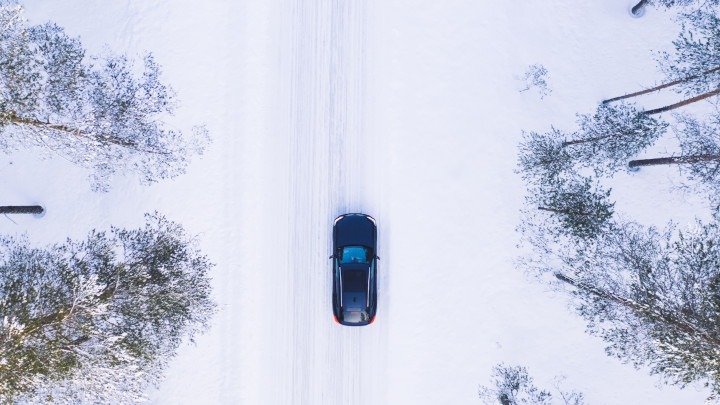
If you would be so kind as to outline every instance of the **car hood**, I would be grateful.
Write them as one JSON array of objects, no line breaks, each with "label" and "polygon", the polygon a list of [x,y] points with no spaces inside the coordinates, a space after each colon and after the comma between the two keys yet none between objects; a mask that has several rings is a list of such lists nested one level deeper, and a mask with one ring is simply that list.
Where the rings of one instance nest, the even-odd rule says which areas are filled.
[{"label": "car hood", "polygon": [[354,215],[350,215],[341,219],[335,226],[336,246],[361,245],[374,248],[374,226],[372,222],[364,216]]}]

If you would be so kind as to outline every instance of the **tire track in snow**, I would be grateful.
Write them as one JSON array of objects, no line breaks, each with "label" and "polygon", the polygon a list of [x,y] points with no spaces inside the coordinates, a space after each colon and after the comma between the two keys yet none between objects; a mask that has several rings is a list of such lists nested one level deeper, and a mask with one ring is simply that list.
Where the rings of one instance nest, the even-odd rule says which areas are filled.
[{"label": "tire track in snow", "polygon": [[286,31],[288,52],[282,56],[289,75],[287,88],[280,91],[287,97],[289,120],[287,134],[289,147],[288,250],[281,275],[284,288],[279,299],[278,321],[283,323],[280,329],[279,346],[280,354],[276,368],[275,403],[288,404],[356,404],[381,402],[381,377],[384,372],[381,351],[375,350],[382,340],[377,325],[364,328],[339,327],[332,319],[330,262],[327,257],[331,252],[331,221],[339,213],[365,211],[371,204],[366,193],[366,168],[369,151],[364,148],[363,119],[363,86],[365,9],[364,2],[286,0]]}]

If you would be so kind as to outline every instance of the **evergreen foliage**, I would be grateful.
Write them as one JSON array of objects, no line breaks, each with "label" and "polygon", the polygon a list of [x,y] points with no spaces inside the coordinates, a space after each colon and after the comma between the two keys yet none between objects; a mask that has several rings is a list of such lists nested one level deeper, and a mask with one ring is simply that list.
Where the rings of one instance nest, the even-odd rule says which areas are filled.
[{"label": "evergreen foliage", "polygon": [[543,134],[534,132],[524,133],[519,148],[519,171],[526,181],[531,183],[540,182],[544,178],[554,177],[575,167],[592,169],[598,176],[604,174],[611,175],[620,170],[626,168],[628,160],[651,145],[664,134],[668,124],[639,111],[632,104],[599,104],[595,113],[578,115],[579,130],[571,133],[565,133],[554,128],[550,132]]},{"label": "evergreen foliage", "polygon": [[[654,87],[603,101],[594,114],[578,115],[578,130],[566,134],[553,128],[548,134],[524,133],[519,152],[519,171],[528,186],[527,206],[518,229],[533,252],[517,260],[519,266],[542,279],[551,279],[556,288],[569,289],[578,312],[588,322],[588,331],[606,340],[608,354],[638,367],[648,368],[668,384],[683,386],[700,382],[711,388],[711,399],[720,397],[720,215],[717,207],[710,222],[697,221],[691,229],[680,230],[672,223],[663,231],[613,217],[614,204],[609,200],[609,192],[601,188],[601,179],[627,167],[628,161],[655,143],[670,125],[652,116],[705,100],[720,93],[720,17],[717,14],[719,1],[680,0],[647,2],[664,7],[680,7],[681,34],[674,43],[675,53],[661,55],[661,67],[668,79]],[[720,115],[717,110],[701,119],[688,114],[673,114],[680,152],[667,157],[629,161],[631,167],[657,164],[676,164],[690,179],[707,190],[713,206],[720,206]],[[685,95],[684,100],[647,111],[621,101],[668,88]],[[593,219],[595,222],[581,222],[582,219]],[[594,177],[582,177],[591,171]]]},{"label": "evergreen foliage", "polygon": [[660,375],[667,383],[683,386],[700,380],[710,387],[714,396],[720,392],[720,263],[720,216],[716,213],[712,221],[705,223],[698,220],[692,228],[682,231],[671,225],[664,232],[631,222],[616,224],[594,240],[574,245],[557,245],[552,249],[544,249],[553,256],[534,262],[523,262],[527,270],[555,274],[561,285],[569,286],[575,298],[576,307],[580,315],[587,320],[589,332],[606,340],[608,354],[639,367],[649,367],[651,373]]},{"label": "evergreen foliage", "polygon": [[703,122],[687,114],[682,115],[676,115],[677,124],[675,130],[680,146],[680,153],[669,156],[638,159],[629,162],[629,167],[636,167],[662,165],[677,165],[682,173],[686,174],[687,178],[696,184],[685,184],[681,188],[689,188],[694,185],[707,192],[713,204],[717,204],[720,193],[720,145],[718,135],[720,124],[718,115]]},{"label": "evergreen foliage", "polygon": [[715,159],[700,159],[687,165],[682,165],[681,169],[685,172],[691,181],[696,181],[708,189],[711,196],[720,196],[720,113],[704,122],[698,120],[688,115],[677,115],[678,126],[675,132],[680,142],[681,156],[715,156]]},{"label": "evergreen foliage", "polygon": [[572,152],[563,145],[563,139],[567,138],[564,133],[552,127],[550,132],[546,133],[528,132],[523,132],[523,139],[519,146],[519,173],[527,183],[541,183],[559,176],[563,173],[573,169],[575,156],[569,153]]},{"label": "evergreen foliage", "polygon": [[549,95],[552,91],[549,86],[548,81],[548,71],[542,64],[533,64],[528,67],[522,79],[525,87],[518,91],[524,92],[533,88],[536,89],[541,99]]},{"label": "evergreen foliage", "polygon": [[84,241],[71,241],[42,248],[33,247],[23,238],[3,238],[0,242],[0,313],[2,317],[0,328],[0,402],[37,403],[82,403],[83,397],[93,403],[135,403],[142,400],[145,387],[158,382],[162,371],[184,338],[192,338],[207,327],[214,308],[210,295],[208,272],[212,265],[198,250],[179,225],[157,214],[147,215],[144,228],[129,230],[113,228],[109,233],[93,231]]},{"label": "evergreen foliage", "polygon": [[561,390],[556,384],[556,388],[560,402],[554,401],[554,397],[550,391],[540,389],[535,386],[533,378],[530,376],[526,368],[521,366],[506,366],[503,364],[499,364],[493,368],[493,387],[480,386],[479,391],[479,397],[487,405],[492,405],[496,404],[505,405],[551,405],[555,404],[574,405],[584,405],[584,398],[582,394],[574,391],[567,392]]},{"label": "evergreen foliage", "polygon": [[68,36],[62,28],[52,23],[30,26],[22,15],[22,8],[12,1],[4,0],[0,2],[0,26],[4,27],[0,34],[0,149],[6,152],[29,147],[40,147],[50,154],[55,154],[92,171],[91,183],[94,190],[107,191],[109,178],[112,174],[137,173],[144,184],[183,174],[191,155],[201,153],[207,140],[207,131],[202,127],[194,127],[192,137],[170,128],[163,120],[173,112],[176,102],[172,89],[160,80],[160,68],[151,54],[144,55],[141,74],[137,75],[135,63],[126,55],[106,55],[87,57],[79,40]]},{"label": "evergreen foliage", "polygon": [[629,159],[653,144],[663,135],[668,126],[666,122],[654,118],[638,110],[634,105],[625,103],[616,104],[600,104],[594,114],[587,114],[579,115],[579,128],[574,139],[565,140],[564,146],[570,148],[581,166],[591,167],[598,175],[605,174],[612,174],[625,168]]},{"label": "evergreen foliage", "polygon": [[675,7],[696,9],[716,6],[720,4],[720,0],[651,0],[653,1],[648,0],[647,3],[650,4],[664,7],[669,8]]},{"label": "evergreen foliage", "polygon": [[715,90],[720,86],[720,18],[717,14],[718,1],[704,2],[702,7],[698,9],[681,13],[678,19],[681,24],[681,31],[677,39],[673,41],[674,53],[662,52],[658,61],[667,78],[671,80],[679,80],[678,88],[690,97]]},{"label": "evergreen foliage", "polygon": [[[539,187],[531,189],[526,199],[530,207],[526,212],[525,222],[533,223],[540,226],[556,237],[563,235],[580,239],[593,238],[604,231],[610,222],[614,211],[614,203],[609,200],[610,190],[604,191],[599,184],[588,177],[569,176],[559,176],[550,179]],[[530,219],[533,215],[541,218]]]},{"label": "evergreen foliage", "polygon": [[[578,119],[579,130],[570,134],[564,133],[554,128],[545,134],[534,132],[523,133],[523,139],[519,146],[519,172],[527,184],[528,193],[526,200],[530,208],[524,211],[524,221],[530,227],[537,228],[538,223],[556,236],[563,234],[579,238],[592,238],[606,228],[613,214],[614,204],[610,199],[610,190],[604,190],[598,181],[580,174],[584,171],[592,171],[596,176],[611,175],[627,167],[627,160],[654,143],[665,131],[667,124],[640,112],[631,105],[623,103],[599,105],[594,114],[580,115]],[[536,209],[543,211],[545,216],[553,220],[547,223],[537,219]]]}]

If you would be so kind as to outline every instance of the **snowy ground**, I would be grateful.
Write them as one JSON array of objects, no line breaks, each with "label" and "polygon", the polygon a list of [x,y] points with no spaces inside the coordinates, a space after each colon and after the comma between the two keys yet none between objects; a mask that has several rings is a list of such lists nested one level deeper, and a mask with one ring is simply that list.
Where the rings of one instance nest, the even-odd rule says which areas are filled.
[{"label": "snowy ground", "polygon": [[[183,103],[174,122],[183,129],[200,122],[207,123],[215,141],[204,158],[195,162],[186,176],[150,187],[137,186],[134,178],[117,178],[109,194],[91,193],[83,172],[58,159],[38,162],[31,153],[17,153],[0,164],[0,176],[11,204],[43,203],[49,212],[41,219],[19,217],[0,222],[2,232],[28,232],[33,240],[44,243],[84,235],[91,227],[140,225],[143,213],[157,209],[197,234],[205,252],[217,263],[213,276],[220,311],[210,332],[180,351],[160,389],[150,393],[154,404],[477,404],[477,384],[487,384],[492,366],[499,362],[526,365],[539,384],[550,386],[555,375],[567,375],[566,387],[584,392],[589,404],[657,404],[702,403],[705,393],[698,388],[656,388],[657,380],[605,356],[600,340],[584,335],[584,324],[565,307],[564,300],[525,278],[513,267],[518,237],[514,231],[524,190],[514,171],[520,131],[572,128],[575,112],[588,112],[601,99],[646,87],[659,80],[650,51],[666,49],[677,28],[666,14],[651,9],[639,20],[627,15],[632,1],[579,2],[575,0],[532,1],[422,0],[261,0],[192,2],[188,0],[93,2],[78,0],[27,0],[26,13],[35,23],[51,19],[81,38],[91,53],[102,51],[104,44],[119,52],[152,51]],[[333,322],[330,304],[330,225],[335,215],[351,211],[367,212],[379,220],[380,292],[377,322],[366,328],[342,328]],[[700,208],[692,197],[669,193],[673,172],[659,169],[618,178],[615,186],[618,209],[645,223],[663,223],[670,217],[686,222]],[[531,91],[521,93],[518,78],[533,63],[542,63],[550,72],[551,95],[542,100]]]}]

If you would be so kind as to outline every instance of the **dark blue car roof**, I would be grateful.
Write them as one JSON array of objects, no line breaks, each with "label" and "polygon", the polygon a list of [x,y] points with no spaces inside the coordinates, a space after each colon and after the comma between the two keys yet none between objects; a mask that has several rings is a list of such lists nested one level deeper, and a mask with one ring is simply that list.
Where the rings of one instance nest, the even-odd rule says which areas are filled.
[{"label": "dark blue car roof", "polygon": [[367,305],[368,273],[367,269],[360,266],[353,266],[350,268],[343,267],[342,274],[343,279],[342,282],[343,289],[342,296],[342,308],[349,308],[364,309]]}]

